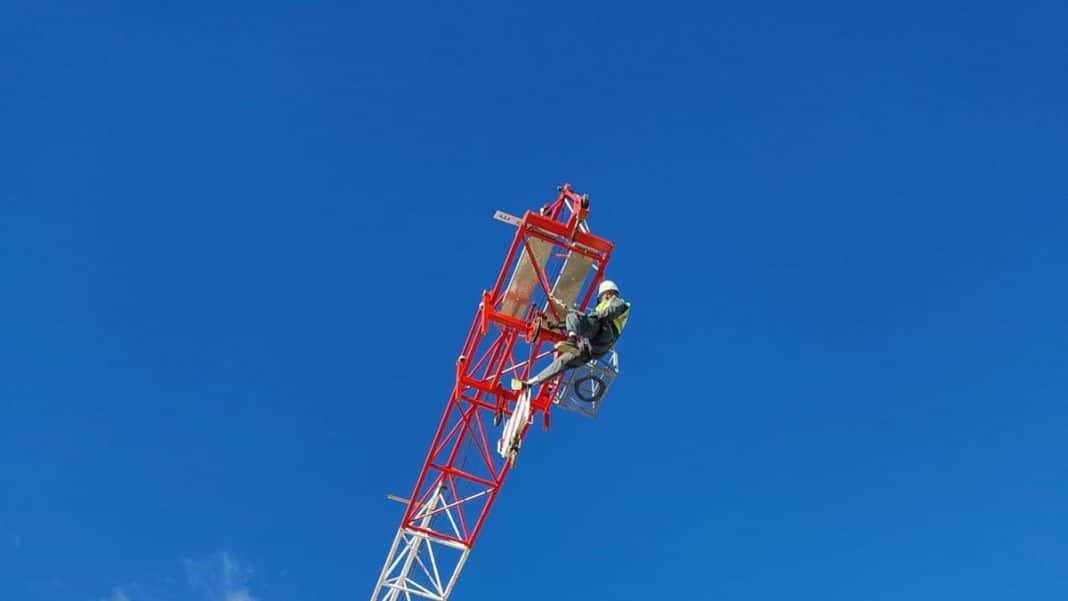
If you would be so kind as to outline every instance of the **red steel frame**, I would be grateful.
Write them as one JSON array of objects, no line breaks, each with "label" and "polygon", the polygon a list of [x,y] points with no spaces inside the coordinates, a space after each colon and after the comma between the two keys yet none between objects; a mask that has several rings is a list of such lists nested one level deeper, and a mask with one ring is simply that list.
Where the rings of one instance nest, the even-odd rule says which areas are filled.
[{"label": "red steel frame", "polygon": [[[493,289],[485,292],[457,363],[456,383],[420,474],[401,526],[472,546],[511,467],[499,457],[495,457],[486,432],[487,419],[500,409],[509,414],[508,405],[516,400],[517,393],[507,389],[508,381],[502,374],[520,362],[517,356],[528,362],[523,375],[529,374],[533,358],[539,355],[543,346],[558,340],[552,331],[543,331],[524,354],[515,352],[535,329],[534,312],[528,311],[527,320],[519,320],[499,312],[498,308],[504,300],[505,287],[520,248],[530,254],[527,237],[537,237],[567,250],[593,257],[598,263],[598,274],[583,296],[579,309],[585,309],[597,284],[601,280],[613,247],[609,241],[578,229],[588,213],[587,200],[574,193],[566,183],[555,201],[542,208],[540,214],[528,211],[523,217]],[[456,484],[450,479],[465,479],[492,489],[474,524],[462,524],[463,538],[419,527],[415,522],[416,509],[421,502],[426,502],[441,483],[448,484],[453,491]],[[491,480],[456,467],[458,453],[469,438],[473,440]],[[547,424],[551,400],[546,388],[543,393],[531,401],[534,410],[542,413]],[[552,284],[536,264],[541,292],[547,296]],[[480,354],[480,345],[492,332],[491,324],[498,326],[496,340]],[[455,414],[462,419],[452,419]],[[572,210],[565,212],[569,204]]]},{"label": "red steel frame", "polygon": [[[510,414],[518,395],[508,387],[511,377],[528,377],[537,362],[549,355],[560,334],[537,326],[537,311],[545,306],[560,266],[551,259],[544,270],[538,266],[530,240],[537,239],[548,243],[555,259],[572,252],[592,258],[594,275],[586,280],[577,300],[579,310],[588,307],[597,285],[603,278],[614,244],[589,232],[585,222],[589,210],[588,197],[578,195],[566,184],[558,188],[557,198],[537,211],[525,212],[492,289],[485,291],[456,364],[456,381],[409,500],[401,524],[401,531],[433,541],[470,551],[477,538],[513,463],[499,456],[492,444],[494,421]],[[502,313],[510,277],[523,253],[534,267],[538,283],[521,319]],[[543,385],[531,400],[532,416],[541,413],[544,427],[548,429],[553,389]],[[428,515],[441,514],[443,507],[450,510],[449,521],[428,519]],[[522,426],[520,441],[525,436],[533,419]]]}]

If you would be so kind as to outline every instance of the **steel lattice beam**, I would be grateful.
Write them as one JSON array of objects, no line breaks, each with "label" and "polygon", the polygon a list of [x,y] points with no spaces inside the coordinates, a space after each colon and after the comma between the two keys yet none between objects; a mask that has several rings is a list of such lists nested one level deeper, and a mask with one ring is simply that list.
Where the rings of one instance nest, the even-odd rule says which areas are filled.
[{"label": "steel lattice beam", "polygon": [[[549,360],[552,343],[561,339],[558,333],[537,327],[539,311],[555,312],[561,307],[549,305],[555,285],[568,290],[579,309],[586,309],[604,273],[614,245],[590,232],[586,223],[588,200],[564,184],[555,200],[535,212],[529,211],[520,219],[502,219],[516,226],[516,234],[492,289],[485,291],[456,364],[456,380],[375,589],[371,601],[447,600],[516,457],[498,452],[496,424],[512,414],[518,396],[507,387],[511,377],[528,377],[540,363]],[[530,421],[519,425],[515,451],[538,413],[548,428],[552,382],[545,383],[529,400]],[[576,274],[573,267],[564,272],[568,256],[582,256],[589,272]]]}]

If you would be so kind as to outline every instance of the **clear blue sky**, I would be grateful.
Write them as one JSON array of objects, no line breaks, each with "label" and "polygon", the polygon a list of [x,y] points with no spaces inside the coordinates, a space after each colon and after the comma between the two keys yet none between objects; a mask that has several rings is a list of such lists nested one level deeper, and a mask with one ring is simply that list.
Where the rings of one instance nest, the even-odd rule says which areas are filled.
[{"label": "clear blue sky", "polygon": [[561,413],[549,433],[533,430],[455,593],[456,601],[574,599],[1061,601],[1068,597],[1068,43],[1064,2],[732,3],[108,3],[15,1],[0,7],[0,599],[7,601],[328,601],[368,598],[401,514],[383,495],[409,492],[450,389],[454,361],[483,287],[491,285],[511,232],[489,216],[538,206],[565,180],[593,197],[592,225],[618,245],[611,273],[635,308],[622,348],[624,372],[596,422]]}]

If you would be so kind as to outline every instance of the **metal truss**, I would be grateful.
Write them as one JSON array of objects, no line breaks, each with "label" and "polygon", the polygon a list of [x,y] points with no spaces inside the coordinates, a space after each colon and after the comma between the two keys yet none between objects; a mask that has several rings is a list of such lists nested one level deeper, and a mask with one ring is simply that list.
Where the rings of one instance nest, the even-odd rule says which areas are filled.
[{"label": "metal truss", "polygon": [[456,502],[449,503],[446,498],[447,490],[443,487],[417,513],[417,518],[422,531],[416,531],[401,527],[398,531],[371,600],[384,601],[412,600],[413,596],[434,601],[446,601],[470,552],[470,547],[425,533],[437,515],[447,521],[454,536],[460,536],[453,510]]},{"label": "metal truss", "polygon": [[[614,245],[590,232],[587,222],[590,201],[564,184],[555,200],[519,218],[499,213],[495,217],[516,227],[516,233],[493,287],[484,293],[456,364],[456,380],[393,543],[371,600],[384,601],[419,598],[446,601],[452,590],[505,479],[513,466],[526,433],[538,414],[547,430],[558,377],[520,396],[508,386],[512,377],[526,378],[551,359],[553,343],[562,339],[562,333],[544,326],[547,321],[561,321],[569,308],[586,309],[603,277]],[[490,431],[508,417],[507,426],[493,446]]]}]

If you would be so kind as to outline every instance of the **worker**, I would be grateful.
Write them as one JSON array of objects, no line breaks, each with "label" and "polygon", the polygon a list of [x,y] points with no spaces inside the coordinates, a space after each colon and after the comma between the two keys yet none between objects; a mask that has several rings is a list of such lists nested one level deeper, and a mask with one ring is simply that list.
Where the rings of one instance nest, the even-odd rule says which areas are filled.
[{"label": "worker", "polygon": [[567,339],[556,344],[557,356],[552,363],[535,376],[527,380],[512,380],[512,389],[519,390],[535,386],[549,380],[565,370],[581,366],[593,359],[598,359],[609,352],[621,334],[629,317],[630,303],[621,298],[618,287],[613,281],[605,280],[598,286],[598,301],[592,312],[585,314],[572,310],[568,312],[564,324],[547,324],[558,329],[562,325],[566,327]]}]

